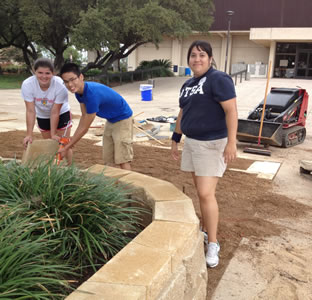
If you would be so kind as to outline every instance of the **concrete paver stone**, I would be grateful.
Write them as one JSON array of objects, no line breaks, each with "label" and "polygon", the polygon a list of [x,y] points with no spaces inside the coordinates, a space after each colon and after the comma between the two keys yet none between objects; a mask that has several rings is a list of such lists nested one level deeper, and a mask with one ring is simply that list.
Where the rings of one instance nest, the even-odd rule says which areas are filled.
[{"label": "concrete paver stone", "polygon": [[133,286],[129,285],[119,284],[114,284],[99,282],[94,282],[88,280],[78,287],[76,291],[66,298],[66,300],[101,300],[105,299],[120,300],[146,300],[146,288],[142,286],[133,285]]},{"label": "concrete paver stone", "polygon": [[42,159],[46,159],[48,160],[52,158],[56,153],[59,147],[58,142],[55,140],[47,139],[43,139],[41,140],[35,140],[30,144],[28,144],[27,149],[24,151],[22,159],[22,164],[32,164],[38,162]]},{"label": "concrete paver stone", "polygon": [[147,299],[155,299],[162,289],[164,284],[171,276],[171,257],[169,253],[161,252],[155,249],[132,242],[131,242],[91,277],[92,281],[110,283],[130,285],[145,286],[147,289]]}]

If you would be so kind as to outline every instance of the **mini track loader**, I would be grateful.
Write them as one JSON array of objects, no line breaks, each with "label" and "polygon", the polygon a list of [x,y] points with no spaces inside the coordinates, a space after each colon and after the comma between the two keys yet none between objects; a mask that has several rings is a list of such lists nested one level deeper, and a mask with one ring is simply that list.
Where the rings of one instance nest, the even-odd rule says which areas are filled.
[{"label": "mini track loader", "polygon": [[[299,88],[271,88],[271,92],[267,95],[263,120],[263,125],[261,133],[261,144],[277,146],[287,148],[301,143],[305,140],[306,132],[305,124],[306,122],[308,102],[308,94],[305,89]],[[238,119],[238,130],[237,137],[238,141],[256,143],[258,140],[260,129],[260,124],[264,101],[262,101],[253,111],[249,113],[247,119]]]}]

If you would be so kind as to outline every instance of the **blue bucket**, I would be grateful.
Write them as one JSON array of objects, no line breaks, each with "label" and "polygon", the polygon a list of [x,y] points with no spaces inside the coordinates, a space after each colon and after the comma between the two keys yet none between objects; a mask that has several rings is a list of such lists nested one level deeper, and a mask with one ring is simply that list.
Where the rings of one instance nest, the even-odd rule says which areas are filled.
[{"label": "blue bucket", "polygon": [[191,70],[188,66],[186,69],[185,67],[185,76],[190,76],[191,74]]},{"label": "blue bucket", "polygon": [[141,91],[141,95],[142,101],[151,101],[152,99],[152,89],[150,90]]},{"label": "blue bucket", "polygon": [[147,84],[141,84],[140,87],[142,101],[151,101],[152,99],[152,91],[153,85]]}]

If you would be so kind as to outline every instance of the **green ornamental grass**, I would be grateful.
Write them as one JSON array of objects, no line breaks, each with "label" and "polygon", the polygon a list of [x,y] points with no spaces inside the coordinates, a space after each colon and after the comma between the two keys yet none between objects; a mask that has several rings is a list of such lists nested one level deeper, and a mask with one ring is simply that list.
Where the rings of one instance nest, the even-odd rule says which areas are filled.
[{"label": "green ornamental grass", "polygon": [[70,286],[66,278],[74,276],[70,266],[61,263],[60,255],[51,256],[50,251],[57,248],[60,240],[51,237],[51,235],[43,234],[39,235],[37,229],[43,226],[42,222],[33,217],[21,215],[22,210],[18,207],[12,208],[2,205],[0,208],[0,299],[57,299],[64,298],[65,294],[62,291],[70,291]]},{"label": "green ornamental grass", "polygon": [[91,175],[87,172],[82,171],[74,166],[68,167],[55,166],[52,161],[39,163],[34,169],[30,166],[22,166],[13,161],[6,164],[0,163],[0,205],[13,209],[19,207],[19,218],[30,218],[40,224],[32,233],[30,240],[47,236],[47,245],[51,242],[48,260],[57,257],[62,259],[64,266],[72,266],[74,271],[85,277],[90,275],[90,268],[94,271],[105,263],[128,243],[142,228],[141,224],[142,214],[148,213],[139,202],[130,198],[129,189],[113,180],[102,175]]}]

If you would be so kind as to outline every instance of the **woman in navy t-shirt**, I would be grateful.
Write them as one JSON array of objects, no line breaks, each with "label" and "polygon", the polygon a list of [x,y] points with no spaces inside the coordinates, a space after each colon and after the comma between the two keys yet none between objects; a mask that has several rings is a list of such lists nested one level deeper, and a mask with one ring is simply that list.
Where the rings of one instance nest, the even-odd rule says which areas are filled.
[{"label": "woman in navy t-shirt", "polygon": [[178,145],[183,133],[185,137],[181,163],[181,170],[191,172],[200,202],[202,229],[204,233],[204,239],[207,247],[206,262],[209,267],[216,267],[219,262],[218,254],[220,250],[220,246],[217,240],[217,230],[219,215],[218,206],[215,194],[218,179],[223,176],[227,164],[236,158],[237,109],[236,104],[236,95],[234,85],[230,76],[213,68],[212,63],[213,59],[211,45],[204,41],[194,41],[189,48],[187,56],[188,64],[192,71],[194,76],[183,84],[180,93],[179,101],[180,111],[176,123],[176,128],[172,138],[172,155],[175,160],[179,159]]}]

